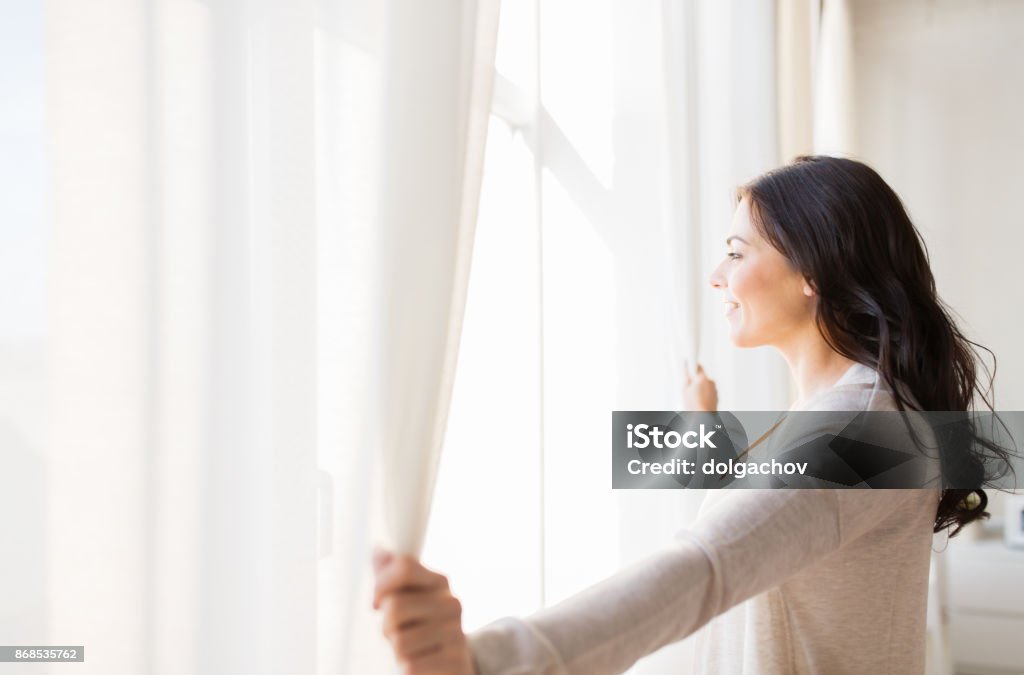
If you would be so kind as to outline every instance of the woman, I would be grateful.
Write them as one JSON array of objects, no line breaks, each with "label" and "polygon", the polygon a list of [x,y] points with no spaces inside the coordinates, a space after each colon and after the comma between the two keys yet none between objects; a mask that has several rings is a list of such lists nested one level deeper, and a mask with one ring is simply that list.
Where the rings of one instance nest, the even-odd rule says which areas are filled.
[{"label": "woman", "polygon": [[[677,535],[672,544],[569,599],[523,619],[504,618],[466,637],[461,628],[460,607],[445,579],[409,558],[378,551],[374,561],[377,577],[374,606],[383,612],[384,630],[406,672],[492,675],[518,673],[620,673],[644,656],[703,627],[697,644],[699,673],[920,673],[924,672],[925,608],[932,534],[986,516],[983,490],[924,490],[725,490],[710,493],[692,528]],[[978,391],[975,353],[938,298],[923,243],[896,194],[872,169],[854,160],[815,156],[801,158],[740,188],[725,257],[709,281],[723,296],[732,343],[740,347],[773,346],[785,357],[798,389],[794,410],[969,410]],[[687,378],[685,404],[690,410],[716,410],[716,387],[699,365]],[[984,477],[983,456],[969,443],[943,451],[976,478],[979,489]]]}]

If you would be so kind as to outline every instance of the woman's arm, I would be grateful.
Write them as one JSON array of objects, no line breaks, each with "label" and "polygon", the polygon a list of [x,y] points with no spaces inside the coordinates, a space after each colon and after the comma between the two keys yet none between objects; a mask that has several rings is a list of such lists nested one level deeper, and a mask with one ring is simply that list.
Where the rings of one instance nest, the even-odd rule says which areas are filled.
[{"label": "woman's arm", "polygon": [[734,490],[701,517],[690,530],[680,533],[672,544],[566,600],[522,619],[505,617],[467,636],[480,675],[577,674],[599,675],[623,672],[640,658],[685,637],[731,606],[773,587],[805,567],[829,555],[914,502],[922,502],[922,490]]},{"label": "woman's arm", "polygon": [[[586,674],[622,673],[640,658],[685,637],[732,606],[781,583],[791,575],[828,556],[891,517],[903,517],[909,509],[936,508],[935,494],[922,490],[834,490],[792,489],[766,490],[728,489],[687,531],[679,533],[669,545],[565,601],[521,619],[510,617],[492,623],[456,644],[470,652],[479,675]],[[823,427],[791,429],[793,448],[834,431],[835,419],[823,418]],[[850,400],[828,401],[830,409],[848,409]]]}]

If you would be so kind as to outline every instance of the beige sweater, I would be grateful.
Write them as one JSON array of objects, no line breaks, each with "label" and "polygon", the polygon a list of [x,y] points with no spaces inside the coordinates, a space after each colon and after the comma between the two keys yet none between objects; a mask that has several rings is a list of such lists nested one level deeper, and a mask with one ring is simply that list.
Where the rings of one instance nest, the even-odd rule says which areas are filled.
[{"label": "beige sweater", "polygon": [[[640,658],[702,629],[697,637],[697,674],[823,673],[915,674],[924,672],[926,598],[933,523],[940,494],[935,490],[737,490],[710,491],[692,528],[678,533],[669,545],[566,600],[522,619],[507,616],[469,635],[469,641],[480,675],[573,674],[597,675],[624,672]],[[855,364],[831,389],[799,405],[800,410],[894,410],[893,398],[872,369]]]}]

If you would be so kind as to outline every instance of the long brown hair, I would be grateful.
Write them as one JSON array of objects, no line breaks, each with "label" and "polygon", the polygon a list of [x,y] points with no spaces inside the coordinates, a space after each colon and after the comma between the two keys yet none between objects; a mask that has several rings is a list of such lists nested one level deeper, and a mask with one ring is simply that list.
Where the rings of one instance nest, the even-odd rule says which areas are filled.
[{"label": "long brown hair", "polygon": [[[790,164],[767,173],[738,189],[737,199],[748,199],[754,224],[765,238],[811,283],[818,297],[816,319],[820,332],[833,349],[845,357],[875,369],[891,388],[898,410],[971,411],[977,398],[992,410],[991,394],[996,360],[992,352],[965,337],[938,296],[925,244],[897,194],[874,170],[859,161],[825,156],[801,156]],[[935,521],[935,532],[951,527],[954,536],[965,524],[988,516],[985,490],[987,452],[1005,461],[1007,452],[976,435],[967,416],[960,433],[940,444],[943,462],[952,462],[966,482],[943,490]],[[978,348],[992,356],[993,364],[983,391],[977,366],[984,367]],[[920,406],[903,396],[901,382]]]}]

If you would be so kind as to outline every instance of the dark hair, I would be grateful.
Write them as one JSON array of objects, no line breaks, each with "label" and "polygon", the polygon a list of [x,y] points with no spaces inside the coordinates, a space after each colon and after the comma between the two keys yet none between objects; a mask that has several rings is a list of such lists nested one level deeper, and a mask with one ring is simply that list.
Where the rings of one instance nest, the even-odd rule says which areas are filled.
[{"label": "dark hair", "polygon": [[[824,156],[800,156],[790,164],[769,172],[738,189],[737,200],[747,198],[755,227],[810,283],[818,296],[816,318],[819,330],[830,346],[843,356],[875,369],[891,388],[898,410],[971,411],[976,396],[994,411],[990,395],[995,372],[995,358],[991,351],[966,338],[937,294],[925,244],[896,193],[873,169],[856,160]],[[960,477],[967,476],[967,487],[944,488],[935,520],[934,532],[952,527],[952,537],[967,523],[987,516],[985,448],[1004,461],[1008,453],[974,434],[973,424],[966,415],[960,434],[939,444],[943,462],[953,462]],[[976,348],[985,350],[994,360],[985,391],[980,390],[977,366],[980,361]],[[920,408],[900,391],[904,385]]]}]

